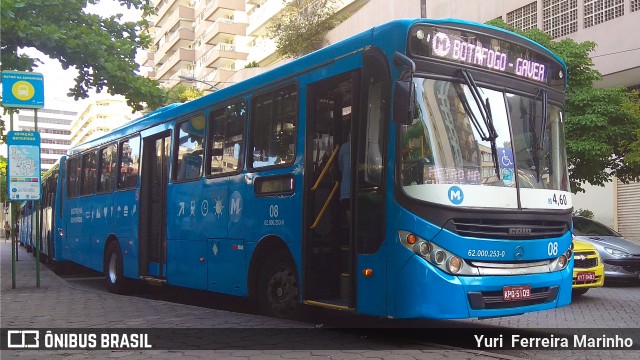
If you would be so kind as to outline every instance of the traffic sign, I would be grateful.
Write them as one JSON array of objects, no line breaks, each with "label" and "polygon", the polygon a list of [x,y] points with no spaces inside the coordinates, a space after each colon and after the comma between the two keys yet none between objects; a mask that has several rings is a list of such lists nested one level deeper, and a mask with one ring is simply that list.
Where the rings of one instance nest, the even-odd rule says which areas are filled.
[{"label": "traffic sign", "polygon": [[44,76],[40,73],[26,72],[18,71],[6,70],[1,73],[3,94],[2,99],[2,105],[6,108],[31,108],[35,109],[44,108]]},{"label": "traffic sign", "polygon": [[7,136],[8,154],[7,188],[9,196],[9,200],[13,201],[32,200],[39,200],[41,196],[40,186],[41,182],[40,149],[40,135],[38,132],[24,131],[10,131]]}]

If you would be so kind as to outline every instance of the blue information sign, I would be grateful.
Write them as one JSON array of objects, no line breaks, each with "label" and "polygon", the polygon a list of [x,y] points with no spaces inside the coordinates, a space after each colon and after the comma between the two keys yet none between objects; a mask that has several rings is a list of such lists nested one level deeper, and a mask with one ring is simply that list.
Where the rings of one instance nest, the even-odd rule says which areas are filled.
[{"label": "blue information sign", "polygon": [[7,179],[9,200],[13,201],[32,200],[40,200],[41,194],[40,137],[39,132],[21,131],[10,131],[7,136],[8,154]]},{"label": "blue information sign", "polygon": [[31,108],[38,109],[44,107],[44,79],[43,75],[39,73],[15,71],[2,71],[2,88],[3,92],[2,103],[3,107],[8,108]]}]

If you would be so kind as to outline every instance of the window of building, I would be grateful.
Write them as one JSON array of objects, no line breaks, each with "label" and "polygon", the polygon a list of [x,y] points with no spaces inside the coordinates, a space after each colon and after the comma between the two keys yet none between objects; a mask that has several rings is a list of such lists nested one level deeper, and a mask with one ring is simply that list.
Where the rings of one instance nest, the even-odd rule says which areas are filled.
[{"label": "window of building", "polygon": [[639,11],[640,9],[640,0],[631,0],[631,12]]},{"label": "window of building", "polygon": [[140,139],[136,137],[121,142],[119,152],[119,170],[117,186],[118,189],[127,189],[136,188],[138,181],[138,177],[140,154]]},{"label": "window of building", "polygon": [[508,13],[507,14],[507,23],[513,27],[524,31],[533,28],[537,28],[537,1],[533,2]]},{"label": "window of building", "polygon": [[576,32],[578,27],[577,18],[577,0],[543,0],[543,31],[544,31],[554,38],[561,37]]},{"label": "window of building", "polygon": [[99,161],[100,159],[98,174],[99,179],[97,192],[102,193],[112,192],[114,186],[116,173],[117,151],[117,146],[115,143],[104,148],[99,151]]},{"label": "window of building", "polygon": [[81,195],[88,195],[93,194],[96,184],[97,162],[97,157],[95,151],[91,151],[91,152],[84,154],[82,158],[82,176]]},{"label": "window of building", "polygon": [[624,15],[624,0],[584,0],[584,29]]},{"label": "window of building", "polygon": [[271,166],[288,165],[293,162],[295,155],[295,149],[296,127],[298,114],[297,101],[298,92],[296,85],[291,85],[255,97],[252,102],[252,111],[251,141],[252,155],[249,160],[252,168],[257,168]]},{"label": "window of building", "polygon": [[178,124],[176,134],[177,138],[176,142],[174,170],[173,179],[177,181],[184,181],[193,180],[201,177],[202,173],[203,155],[203,147],[206,121],[204,114],[200,114]]},{"label": "window of building", "polygon": [[240,102],[213,111],[210,116],[207,163],[208,164],[207,175],[215,175],[238,171],[242,168],[242,164],[244,148],[244,132],[245,126],[246,108],[245,104]]}]

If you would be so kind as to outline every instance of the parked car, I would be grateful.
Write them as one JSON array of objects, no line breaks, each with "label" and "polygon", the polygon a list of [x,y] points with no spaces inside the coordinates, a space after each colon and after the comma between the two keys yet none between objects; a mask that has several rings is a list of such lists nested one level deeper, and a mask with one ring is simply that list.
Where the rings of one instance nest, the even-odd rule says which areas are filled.
[{"label": "parked car", "polygon": [[573,216],[573,233],[576,239],[581,241],[590,243],[595,246],[604,264],[605,270],[605,276],[607,281],[616,280],[625,281],[638,280],[640,277],[640,243],[625,239],[623,236],[599,222],[578,216]]},{"label": "parked car", "polygon": [[573,242],[574,246],[573,253],[574,262],[573,277],[572,295],[577,296],[585,294],[589,289],[603,286],[605,277],[604,271],[604,267],[597,250],[592,244],[574,239]]}]

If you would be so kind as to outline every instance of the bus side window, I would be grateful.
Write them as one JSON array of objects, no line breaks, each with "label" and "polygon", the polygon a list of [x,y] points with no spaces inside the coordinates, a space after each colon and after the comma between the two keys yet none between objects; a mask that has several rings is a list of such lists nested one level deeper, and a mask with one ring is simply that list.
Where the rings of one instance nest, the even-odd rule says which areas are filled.
[{"label": "bus side window", "polygon": [[119,156],[119,163],[117,189],[129,189],[137,186],[140,154],[140,139],[137,137],[133,137],[120,143]]},{"label": "bus side window", "polygon": [[82,158],[82,172],[81,195],[90,195],[95,191],[97,167],[96,166],[96,151],[91,151],[91,152],[84,154]]},{"label": "bus side window", "polygon": [[246,108],[244,103],[240,102],[212,111],[210,115],[209,121],[209,128],[207,164],[208,164],[207,175],[213,175],[234,172],[242,169],[244,145],[245,121]]},{"label": "bus side window", "polygon": [[176,156],[177,166],[175,166],[174,180],[181,181],[191,180],[199,178],[202,174],[203,153],[203,149],[205,126],[205,116],[201,114],[179,124],[177,126]]},{"label": "bus side window", "polygon": [[257,168],[269,166],[288,165],[292,163],[295,157],[295,143],[297,127],[298,110],[297,106],[298,93],[296,85],[289,86],[256,96],[252,101],[253,106],[251,132],[251,140],[253,156],[249,159],[252,168]]},{"label": "bus side window", "polygon": [[67,162],[68,173],[67,186],[67,194],[69,198],[73,198],[78,196],[78,187],[80,183],[81,163],[81,157],[72,157]]},{"label": "bus side window", "polygon": [[115,143],[100,150],[98,154],[99,161],[98,176],[98,186],[97,193],[107,193],[113,191],[114,185],[116,165],[117,146]]}]

